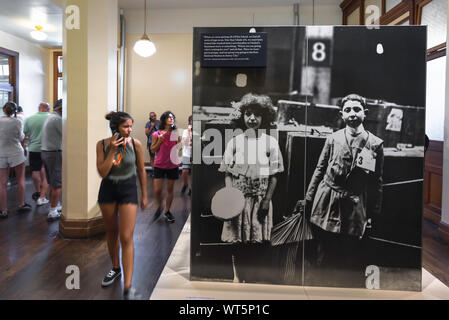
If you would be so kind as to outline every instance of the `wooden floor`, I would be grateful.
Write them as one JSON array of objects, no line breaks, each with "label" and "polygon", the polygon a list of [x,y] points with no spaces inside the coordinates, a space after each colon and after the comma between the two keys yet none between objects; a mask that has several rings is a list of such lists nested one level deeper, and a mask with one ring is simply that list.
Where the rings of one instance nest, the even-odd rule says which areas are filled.
[{"label": "wooden floor", "polygon": [[[101,282],[105,274],[110,270],[111,266],[104,235],[85,240],[68,240],[61,238],[58,232],[58,222],[47,223],[48,205],[37,207],[31,197],[33,190],[31,180],[27,178],[26,189],[26,202],[33,206],[32,212],[19,214],[10,209],[9,219],[0,220],[0,299],[122,299],[123,279],[106,288],[101,288]],[[190,197],[179,194],[183,183],[179,179],[175,185],[175,195],[171,211],[176,219],[175,223],[169,224],[162,215],[158,220],[153,221],[156,205],[153,201],[144,212],[138,212],[134,236],[135,250],[135,259],[133,285],[144,299],[148,299],[168,259],[190,211]],[[68,290],[65,285],[68,275],[65,268],[70,265],[77,265],[80,271],[80,290]],[[15,187],[8,188],[8,208],[14,208],[17,204]],[[148,187],[148,194],[151,199],[153,195],[152,187]],[[152,179],[148,177],[148,186],[152,185]]]},{"label": "wooden floor", "polygon": [[424,219],[423,224],[423,246],[422,255],[423,267],[447,286],[449,286],[449,244],[441,240],[438,235],[438,226],[429,220]]},{"label": "wooden floor", "polygon": [[[58,233],[58,222],[47,223],[46,218],[49,205],[37,208],[31,197],[33,188],[31,180],[27,179],[27,186],[26,202],[32,204],[33,210],[28,213],[19,214],[12,210],[8,219],[0,220],[0,299],[121,299],[122,295],[123,280],[107,288],[101,288],[100,283],[105,274],[111,268],[104,235],[85,240],[63,240]],[[135,260],[133,285],[144,299],[148,299],[154,288],[181,231],[190,211],[190,198],[185,195],[180,195],[181,181],[175,183],[175,197],[171,209],[177,220],[174,224],[168,224],[163,217],[153,222],[153,214],[157,206],[153,203],[143,212],[139,211],[134,235],[135,247]],[[423,229],[423,267],[449,287],[449,246],[438,238],[437,226],[424,218]],[[68,265],[77,265],[80,270],[80,290],[68,290],[65,285],[68,276],[65,272]],[[8,208],[14,208],[16,204],[16,189],[13,185],[9,190]],[[148,187],[148,195],[152,197],[152,186]],[[153,181],[149,178],[149,186]]]}]

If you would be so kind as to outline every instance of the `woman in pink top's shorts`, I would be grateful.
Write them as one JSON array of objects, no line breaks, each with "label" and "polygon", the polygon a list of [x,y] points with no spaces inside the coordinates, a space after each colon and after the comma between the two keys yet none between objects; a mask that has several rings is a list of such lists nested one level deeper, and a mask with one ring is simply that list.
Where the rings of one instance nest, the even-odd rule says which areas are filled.
[{"label": "woman in pink top's shorts", "polygon": [[161,115],[160,120],[159,130],[152,135],[152,143],[150,149],[155,155],[153,172],[154,176],[154,189],[155,195],[158,205],[158,209],[156,210],[154,220],[155,220],[162,214],[162,191],[164,178],[167,177],[167,190],[165,214],[168,222],[173,222],[176,220],[170,210],[171,205],[173,198],[173,189],[175,180],[177,180],[179,175],[179,166],[180,162],[178,156],[178,148],[175,146],[180,142],[181,138],[178,134],[175,124],[175,115],[170,111],[166,111]]}]

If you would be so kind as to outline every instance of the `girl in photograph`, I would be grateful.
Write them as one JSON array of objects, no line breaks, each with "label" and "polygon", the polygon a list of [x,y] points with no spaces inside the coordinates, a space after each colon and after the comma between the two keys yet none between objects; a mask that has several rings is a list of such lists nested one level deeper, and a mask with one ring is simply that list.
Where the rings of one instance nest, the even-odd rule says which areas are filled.
[{"label": "girl in photograph", "polygon": [[26,211],[31,209],[30,205],[24,202],[25,190],[25,162],[26,158],[24,154],[23,143],[22,145],[25,136],[22,131],[22,123],[17,116],[17,105],[13,102],[7,102],[3,107],[4,116],[0,116],[0,204],[1,208],[0,213],[0,218],[8,218],[7,201],[7,193],[6,188],[8,177],[9,168],[14,169],[18,186],[18,199],[19,205],[17,209],[18,212]]},{"label": "girl in photograph", "polygon": [[272,127],[272,123],[275,119],[275,111],[269,96],[247,93],[238,103],[234,104],[235,110],[232,114],[235,129],[241,129],[242,133],[235,136],[228,142],[225,151],[219,170],[225,173],[225,185],[240,190],[244,196],[244,207],[241,213],[229,221],[224,221],[221,237],[222,241],[235,244],[233,258],[234,282],[258,282],[256,270],[264,269],[255,266],[264,264],[263,258],[266,251],[266,246],[270,241],[273,222],[273,210],[271,201],[277,182],[276,174],[284,171],[283,160],[276,138],[267,134]]},{"label": "girl in photograph", "polygon": [[179,176],[179,167],[178,150],[176,146],[181,140],[181,138],[178,134],[175,124],[175,115],[170,111],[166,111],[161,115],[159,129],[152,135],[152,143],[150,148],[151,152],[156,153],[154,164],[154,191],[158,207],[155,213],[154,220],[155,220],[162,214],[162,193],[164,178],[167,178],[167,190],[165,211],[165,216],[168,222],[174,223],[175,218],[170,211],[173,198],[173,192],[175,180],[177,180]]},{"label": "girl in photograph", "polygon": [[98,199],[106,229],[108,249],[112,264],[112,268],[104,278],[101,286],[110,286],[121,274],[119,255],[120,244],[122,248],[122,263],[124,271],[124,299],[137,299],[138,297],[133,287],[131,289],[134,258],[134,251],[133,236],[138,204],[136,173],[140,181],[141,193],[140,207],[143,211],[147,205],[146,176],[141,142],[130,137],[134,120],[129,114],[122,112],[111,112],[105,116],[113,133],[112,137],[100,140],[97,144],[97,169],[102,179]]}]

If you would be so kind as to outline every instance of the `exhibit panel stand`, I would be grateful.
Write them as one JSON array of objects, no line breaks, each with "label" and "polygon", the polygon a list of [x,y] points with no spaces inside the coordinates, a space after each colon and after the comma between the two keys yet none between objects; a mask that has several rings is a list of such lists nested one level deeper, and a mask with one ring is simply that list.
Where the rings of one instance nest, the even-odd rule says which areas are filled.
[{"label": "exhibit panel stand", "polygon": [[283,27],[256,27],[256,33],[245,27],[194,28],[193,47],[193,139],[194,163],[192,167],[192,230],[189,280],[232,282],[248,285],[259,284],[413,291],[422,291],[422,235],[426,52],[427,29],[423,26],[383,26],[371,29],[359,26],[287,26]]},{"label": "exhibit panel stand", "polygon": [[195,281],[190,281],[190,216],[189,216],[158,281],[151,295],[149,300],[362,300],[449,300],[449,288],[423,268],[422,271],[422,292],[408,291],[376,290],[317,287],[307,287],[280,285],[248,284],[225,282]]}]

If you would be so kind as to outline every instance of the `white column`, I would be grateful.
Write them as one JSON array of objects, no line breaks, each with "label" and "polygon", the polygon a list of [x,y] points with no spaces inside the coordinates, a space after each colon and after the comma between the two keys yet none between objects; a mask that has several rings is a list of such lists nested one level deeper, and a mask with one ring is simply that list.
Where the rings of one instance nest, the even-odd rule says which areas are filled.
[{"label": "white column", "polygon": [[[444,230],[448,230],[449,224],[449,68],[448,70],[449,63],[448,54],[446,54],[446,67],[445,100],[445,105],[444,128],[444,138],[443,161],[443,175],[442,198],[442,213],[440,227],[440,231],[443,233],[448,233]],[[447,34],[449,34],[449,15],[448,17],[447,30]],[[449,234],[446,234],[444,238],[448,238]],[[449,42],[447,39],[446,48]],[[449,6],[449,0],[448,3]]]},{"label": "white column", "polygon": [[96,201],[101,180],[96,168],[96,142],[108,136],[108,122],[104,117],[108,110],[115,109],[117,104],[117,47],[118,25],[118,5],[117,0],[66,0],[66,6],[73,5],[79,7],[81,23],[79,29],[70,30],[64,29],[63,53],[64,61],[64,107],[63,117],[64,125],[63,148],[63,216],[60,223],[60,232],[67,237],[87,237],[103,231],[103,225],[100,211]]}]

